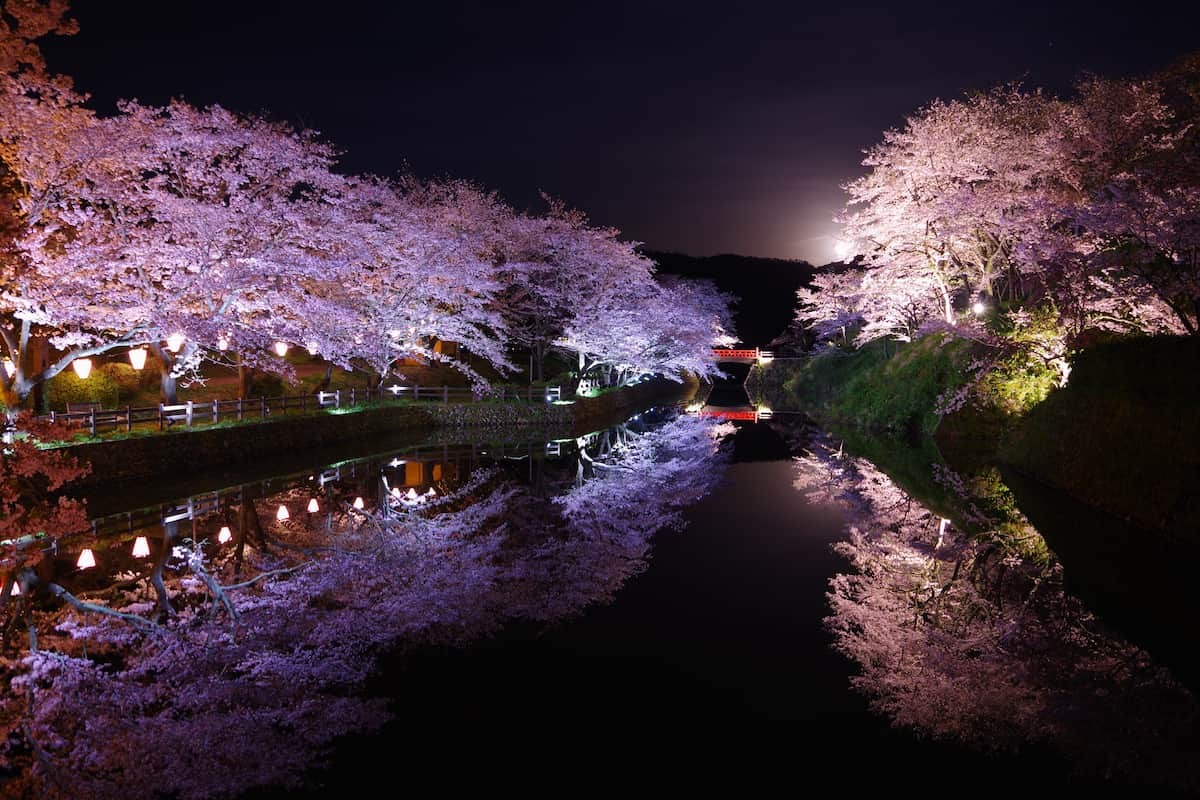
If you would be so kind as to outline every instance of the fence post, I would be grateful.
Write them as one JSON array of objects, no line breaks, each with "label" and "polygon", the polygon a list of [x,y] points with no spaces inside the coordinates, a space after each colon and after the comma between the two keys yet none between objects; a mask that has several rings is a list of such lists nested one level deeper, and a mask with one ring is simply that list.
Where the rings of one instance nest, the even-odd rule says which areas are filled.
[{"label": "fence post", "polygon": [[126,411],[126,433],[131,432],[132,428],[132,419],[131,406],[127,404]]},{"label": "fence post", "polygon": [[193,423],[193,401],[187,401],[186,416],[186,422],[188,428],[192,427]]},{"label": "fence post", "polygon": [[449,397],[449,387],[445,385],[443,387],[443,400],[444,404],[448,403]]},{"label": "fence post", "polygon": [[420,387],[418,384],[414,389],[414,400],[420,400]]},{"label": "fence post", "polygon": [[238,420],[240,423],[243,419],[244,410],[243,405],[243,398],[239,397],[237,401],[237,410]]},{"label": "fence post", "polygon": [[357,405],[356,387],[351,388],[350,402],[350,406],[353,407]]},{"label": "fence post", "polygon": [[335,390],[335,408],[340,410],[340,389]]},{"label": "fence post", "polygon": [[160,432],[164,430],[165,424],[164,412],[163,407],[163,403],[160,402],[158,405],[158,419]]},{"label": "fence post", "polygon": [[95,406],[93,405],[89,407],[89,423],[90,433],[92,437],[96,436]]},{"label": "fence post", "polygon": [[213,424],[217,424],[219,421],[219,401],[214,398],[212,405],[212,420]]},{"label": "fence post", "polygon": [[301,398],[301,409],[302,413],[306,413],[306,405],[307,395],[302,393]]},{"label": "fence post", "polygon": [[281,399],[281,404],[280,409],[282,413],[286,414],[287,404],[287,400],[286,389],[285,392]]},{"label": "fence post", "polygon": [[260,396],[260,417],[265,420],[268,412],[267,401],[265,396]]}]

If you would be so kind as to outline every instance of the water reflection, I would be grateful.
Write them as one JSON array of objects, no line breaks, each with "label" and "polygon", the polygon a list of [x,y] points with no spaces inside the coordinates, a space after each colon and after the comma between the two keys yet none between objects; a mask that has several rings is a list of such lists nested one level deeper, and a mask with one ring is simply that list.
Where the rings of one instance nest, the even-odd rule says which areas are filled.
[{"label": "water reflection", "polygon": [[[167,795],[188,798],[232,796],[253,786],[295,786],[334,737],[371,729],[387,718],[381,705],[359,693],[380,653],[438,643],[461,643],[489,635],[514,618],[552,622],[609,599],[631,575],[646,567],[654,532],[680,524],[680,510],[713,488],[723,469],[722,439],[730,426],[662,410],[588,437],[518,448],[408,452],[342,464],[96,520],[93,533],[13,549],[6,585],[19,575],[20,596],[5,596],[3,666],[10,688],[0,708],[5,794],[94,798]],[[76,564],[85,547],[95,555],[96,567],[81,570]]]},{"label": "water reflection", "polygon": [[811,434],[796,464],[796,486],[814,500],[838,506],[846,516],[848,539],[835,547],[856,570],[835,576],[830,583],[828,628],[834,635],[836,648],[856,662],[861,672],[851,680],[893,724],[929,736],[963,741],[985,750],[1017,751],[1044,743],[1064,754],[1082,774],[1106,776],[1144,786],[1195,790],[1197,698],[1141,649],[1118,637],[1064,588],[1062,566],[998,487],[971,486],[972,481],[989,481],[987,471],[968,480],[941,469],[943,511],[933,512],[869,461],[842,453],[841,443]]}]

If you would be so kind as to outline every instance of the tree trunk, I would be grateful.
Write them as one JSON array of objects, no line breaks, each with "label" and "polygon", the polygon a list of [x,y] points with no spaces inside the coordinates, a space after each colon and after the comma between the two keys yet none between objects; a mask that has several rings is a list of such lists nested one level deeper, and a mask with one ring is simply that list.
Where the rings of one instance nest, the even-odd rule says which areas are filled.
[{"label": "tree trunk", "polygon": [[319,384],[314,388],[313,393],[315,394],[323,391],[327,391],[331,383],[333,372],[333,365],[328,365],[323,378]]},{"label": "tree trunk", "polygon": [[252,389],[255,372],[254,368],[244,364],[240,354],[237,356],[238,370],[238,398],[244,400],[249,399]]},{"label": "tree trunk", "polygon": [[174,356],[159,343],[152,343],[147,347],[160,372],[160,402],[169,405],[178,404],[177,380],[172,371],[175,361]]}]

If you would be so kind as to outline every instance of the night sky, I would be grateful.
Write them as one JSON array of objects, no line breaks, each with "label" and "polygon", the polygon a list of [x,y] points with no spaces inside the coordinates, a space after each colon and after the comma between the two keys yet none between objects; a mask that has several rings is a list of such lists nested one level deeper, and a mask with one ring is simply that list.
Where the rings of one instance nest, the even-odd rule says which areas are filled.
[{"label": "night sky", "polygon": [[812,5],[796,2],[421,3],[188,0],[74,0],[81,34],[45,46],[53,69],[70,74],[104,112],[121,96],[158,104],[173,97],[273,115],[322,132],[344,149],[347,171],[463,176],[497,191],[519,208],[540,209],[539,191],[556,196],[655,249],[705,255],[726,252],[830,262],[844,183],[861,173],[861,151],[927,101],[1011,80],[1064,92],[1085,69],[1116,77],[1151,71],[1200,46],[1200,11],[1171,11],[1178,3],[1035,2],[926,4],[913,3]]}]

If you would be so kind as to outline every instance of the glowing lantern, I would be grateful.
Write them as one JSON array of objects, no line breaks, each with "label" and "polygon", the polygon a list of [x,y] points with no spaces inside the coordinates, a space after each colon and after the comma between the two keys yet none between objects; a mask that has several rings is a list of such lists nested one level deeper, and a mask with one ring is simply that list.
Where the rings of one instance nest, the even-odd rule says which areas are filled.
[{"label": "glowing lantern", "polygon": [[224,544],[231,540],[232,536],[231,529],[227,526],[223,526],[218,533],[217,539],[219,543]]},{"label": "glowing lantern", "polygon": [[20,595],[21,593],[20,583],[18,581],[14,581],[12,587],[11,596],[15,597]]},{"label": "glowing lantern", "polygon": [[360,496],[356,497],[353,503],[353,507],[358,510],[364,509],[365,505],[363,498]]},{"label": "glowing lantern", "polygon": [[14,362],[8,358],[4,358],[3,361],[3,366],[6,372],[9,377],[13,376],[16,370]]},{"label": "glowing lantern", "polygon": [[91,568],[96,566],[96,563],[93,552],[90,548],[84,548],[79,555],[77,562],[77,566],[80,570]]},{"label": "glowing lantern", "polygon": [[306,348],[309,354],[313,356],[317,355],[319,348],[318,342],[311,341],[306,344]]},{"label": "glowing lantern", "polygon": [[281,341],[277,341],[274,345],[274,349],[277,355],[281,357],[286,356],[290,346],[286,343]]},{"label": "glowing lantern", "polygon": [[147,351],[144,347],[129,350],[128,356],[133,369],[139,371],[143,369],[145,365],[147,357]]},{"label": "glowing lantern", "polygon": [[173,333],[167,339],[167,349],[174,353],[178,352],[182,346],[186,338],[183,333]]},{"label": "glowing lantern", "polygon": [[222,335],[218,338],[217,342],[217,346],[219,351],[224,352],[229,349],[229,341],[227,337]]},{"label": "glowing lantern", "polygon": [[281,504],[278,509],[276,516],[277,520],[282,521],[289,519],[290,515],[285,505]]},{"label": "glowing lantern", "polygon": [[975,315],[981,315],[985,313],[987,309],[986,305],[982,301],[977,301],[972,305],[972,310]]},{"label": "glowing lantern", "polygon": [[410,487],[405,498],[411,502],[417,500],[418,496],[414,488]]},{"label": "glowing lantern", "polygon": [[309,502],[306,510],[310,513],[315,513],[319,511],[319,507],[318,502],[316,498],[312,498]]},{"label": "glowing lantern", "polygon": [[430,497],[434,497],[437,493],[433,487],[431,487],[426,494]]},{"label": "glowing lantern", "polygon": [[87,379],[92,371],[92,362],[90,358],[77,358],[72,362],[72,366],[76,375],[82,380]]},{"label": "glowing lantern", "polygon": [[391,489],[391,494],[400,500],[403,496],[399,488],[395,487]]}]

